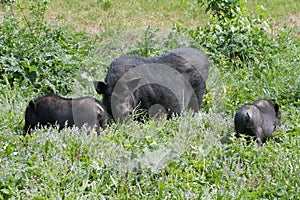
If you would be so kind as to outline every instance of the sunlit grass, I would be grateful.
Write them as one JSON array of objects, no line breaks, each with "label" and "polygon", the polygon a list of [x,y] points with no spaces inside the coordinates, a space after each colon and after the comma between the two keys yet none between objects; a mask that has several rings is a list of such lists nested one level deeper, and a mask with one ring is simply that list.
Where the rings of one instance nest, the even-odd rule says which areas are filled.
[{"label": "sunlit grass", "polygon": [[[82,31],[90,33],[94,35],[111,35],[118,32],[126,30],[142,30],[149,26],[153,26],[162,30],[170,30],[176,22],[177,23],[182,24],[189,29],[197,27],[205,24],[209,18],[204,9],[196,0],[188,1],[177,1],[173,0],[169,1],[153,1],[149,0],[133,1],[113,1],[109,0],[87,1],[60,1],[54,0],[50,2],[48,14],[47,14],[49,21],[63,25],[74,31]],[[276,0],[274,1],[246,1],[246,4],[249,10],[254,12],[263,11],[257,7],[262,5],[267,16],[282,24],[285,23],[294,23],[291,22],[293,15],[300,12],[300,2],[296,0]]]},{"label": "sunlit grass", "polygon": [[159,28],[163,30],[170,30],[175,23],[181,23],[190,28],[197,26],[201,23],[205,22],[206,18],[203,10],[195,0],[191,1],[151,1],[147,0],[137,1],[72,1],[72,3],[68,1],[57,1],[55,0],[51,2],[49,11],[47,15],[52,22],[55,21],[68,27],[72,30],[77,30],[99,35],[104,34],[109,34],[109,32],[113,32],[127,30],[142,30],[151,25],[151,26]]}]

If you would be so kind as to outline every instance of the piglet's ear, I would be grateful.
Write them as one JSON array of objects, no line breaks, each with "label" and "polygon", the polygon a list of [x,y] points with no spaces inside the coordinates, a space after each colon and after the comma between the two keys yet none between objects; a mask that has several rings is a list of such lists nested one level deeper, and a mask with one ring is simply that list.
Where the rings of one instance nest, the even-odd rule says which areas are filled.
[{"label": "piglet's ear", "polygon": [[279,111],[279,105],[275,103],[274,106],[275,112],[278,113]]},{"label": "piglet's ear", "polygon": [[29,107],[32,111],[36,111],[36,105],[33,101],[32,99],[29,103]]},{"label": "piglet's ear", "polygon": [[107,83],[100,81],[95,81],[93,82],[94,84],[95,89],[98,94],[104,94],[104,93],[107,89]]},{"label": "piglet's ear", "polygon": [[137,78],[130,80],[127,84],[130,90],[133,91],[138,85],[141,79],[142,78]]}]

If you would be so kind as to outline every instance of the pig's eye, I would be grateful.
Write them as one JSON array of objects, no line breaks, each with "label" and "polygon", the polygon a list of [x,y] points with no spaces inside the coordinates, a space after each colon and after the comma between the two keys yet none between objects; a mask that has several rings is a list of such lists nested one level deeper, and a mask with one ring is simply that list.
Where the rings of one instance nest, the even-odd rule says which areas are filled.
[{"label": "pig's eye", "polygon": [[120,98],[128,100],[127,99],[133,98],[132,97],[132,93],[129,91],[125,91],[121,94],[123,95],[119,95]]},{"label": "pig's eye", "polygon": [[132,96],[131,92],[127,91],[124,93],[124,97],[127,98],[131,98]]}]

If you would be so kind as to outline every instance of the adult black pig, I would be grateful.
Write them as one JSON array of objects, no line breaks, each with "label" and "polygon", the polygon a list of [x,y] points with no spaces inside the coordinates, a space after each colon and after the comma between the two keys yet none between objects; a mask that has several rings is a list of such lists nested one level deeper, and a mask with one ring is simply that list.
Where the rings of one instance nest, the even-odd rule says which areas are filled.
[{"label": "adult black pig", "polygon": [[35,128],[38,125],[59,125],[59,130],[63,129],[66,125],[69,126],[74,126],[81,127],[85,124],[92,127],[95,127],[98,133],[100,127],[105,128],[106,123],[107,113],[105,107],[98,100],[91,97],[86,97],[71,99],[73,98],[64,98],[59,96],[55,94],[48,94],[43,96],[42,96],[35,100],[31,100],[28,105],[25,112],[25,124],[24,128],[25,134],[31,132],[31,129]]},{"label": "adult black pig", "polygon": [[139,108],[147,110],[149,114],[155,115],[153,112],[165,111],[169,119],[174,114],[179,114],[184,110],[192,109],[196,112],[200,109],[206,86],[206,81],[208,77],[208,69],[209,63],[208,58],[204,53],[192,48],[178,48],[161,55],[148,58],[132,55],[123,55],[113,61],[109,69],[104,82],[94,82],[96,91],[100,94],[103,94],[103,104],[106,106],[108,113],[112,115],[115,120],[128,116],[139,104]]},{"label": "adult black pig", "polygon": [[259,147],[264,143],[268,139],[273,137],[273,133],[276,128],[276,126],[280,124],[280,113],[278,104],[274,103],[269,100],[265,99],[258,99],[252,104],[246,104],[239,108],[235,115],[234,120],[235,130],[238,134],[243,134],[256,137],[257,142]]}]

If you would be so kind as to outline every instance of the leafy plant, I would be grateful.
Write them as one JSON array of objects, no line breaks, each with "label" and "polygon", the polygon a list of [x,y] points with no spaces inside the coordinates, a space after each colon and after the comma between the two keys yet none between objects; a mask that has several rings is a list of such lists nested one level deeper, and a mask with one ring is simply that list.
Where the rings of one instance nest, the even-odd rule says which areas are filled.
[{"label": "leafy plant", "polygon": [[243,66],[242,62],[246,60],[253,60],[257,59],[256,55],[262,51],[264,44],[262,42],[270,45],[268,41],[270,40],[266,30],[260,27],[260,24],[267,23],[264,14],[260,14],[258,18],[254,18],[250,12],[246,8],[242,0],[206,0],[208,1],[199,0],[202,6],[206,5],[206,12],[210,14],[210,21],[203,27],[199,27],[194,30],[188,30],[189,34],[208,50],[217,60],[220,54],[224,55],[228,60],[234,63],[238,66]]},{"label": "leafy plant", "polygon": [[99,0],[96,2],[103,4],[101,5],[104,10],[108,10],[112,5],[112,4],[111,0]]},{"label": "leafy plant", "polygon": [[55,28],[48,25],[44,19],[44,15],[46,10],[48,1],[29,1],[29,4],[17,3],[18,7],[24,16],[19,20],[10,15],[6,15],[3,21],[0,25],[0,55],[1,83],[10,84],[12,87],[16,82],[29,85],[33,85],[37,88],[44,88],[41,92],[57,92],[66,93],[71,90],[70,86],[75,76],[80,63],[88,53],[90,43],[84,35],[80,34],[76,34],[70,35],[60,28]]}]

